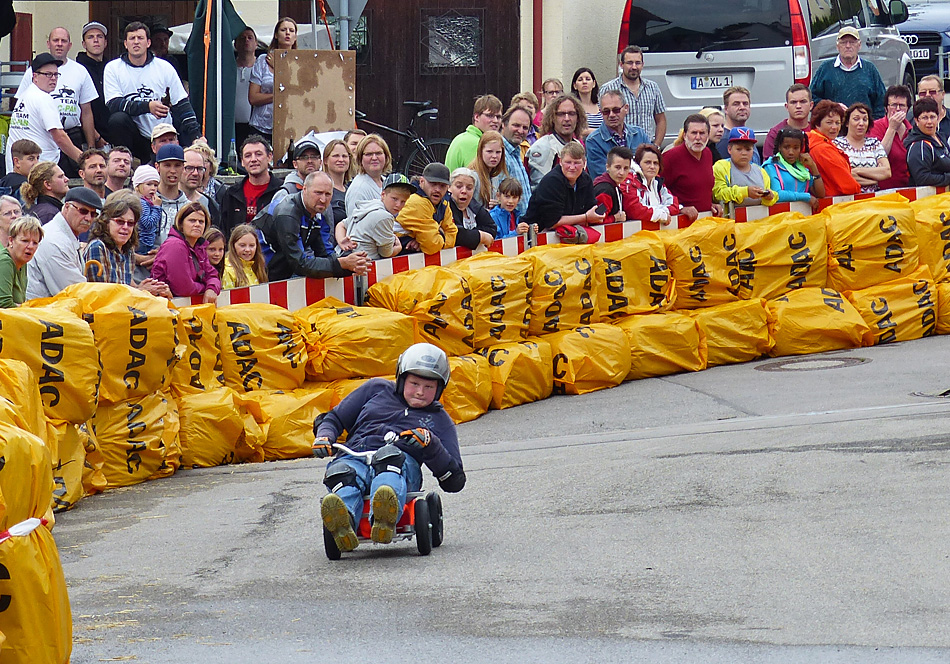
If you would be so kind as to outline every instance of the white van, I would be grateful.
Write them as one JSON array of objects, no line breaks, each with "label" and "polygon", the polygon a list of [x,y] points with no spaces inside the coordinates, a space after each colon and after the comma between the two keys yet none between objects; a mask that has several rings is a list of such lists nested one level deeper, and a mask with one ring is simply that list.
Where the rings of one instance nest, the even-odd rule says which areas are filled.
[{"label": "white van", "polygon": [[626,0],[617,53],[633,43],[644,49],[643,77],[659,84],[667,107],[667,140],[676,136],[686,116],[706,106],[723,107],[722,93],[734,84],[751,90],[752,112],[749,124],[763,137],[770,128],[787,117],[784,93],[793,82],[808,85],[820,62],[837,57],[836,34],[841,27],[854,26],[862,37],[860,56],[876,65],[886,86],[903,82],[915,90],[915,72],[909,49],[895,26],[908,19],[907,7],[902,0],[740,0],[720,3],[691,0]]}]

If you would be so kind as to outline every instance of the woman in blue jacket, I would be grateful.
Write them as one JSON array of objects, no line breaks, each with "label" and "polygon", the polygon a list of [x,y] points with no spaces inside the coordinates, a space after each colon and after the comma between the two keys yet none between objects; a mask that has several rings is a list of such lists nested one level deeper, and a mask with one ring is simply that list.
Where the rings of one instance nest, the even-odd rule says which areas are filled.
[{"label": "woman in blue jacket", "polygon": [[763,168],[769,176],[773,190],[778,191],[778,202],[789,202],[796,201],[809,202],[813,210],[817,212],[818,199],[825,197],[825,189],[817,166],[807,151],[807,137],[802,130],[792,127],[785,127],[776,134],[775,144],[776,153],[763,164]]},{"label": "woman in blue jacket", "polygon": [[[324,458],[332,454],[332,445],[345,429],[348,433],[347,444],[355,452],[377,450],[370,465],[351,455],[338,456],[327,465],[324,482],[330,492],[321,502],[321,514],[324,524],[341,552],[353,551],[358,544],[356,526],[362,513],[364,495],[372,495],[370,511],[371,539],[378,543],[390,543],[406,502],[407,491],[420,491],[422,483],[421,465],[426,465],[437,478],[442,489],[449,492],[460,492],[465,483],[455,424],[438,401],[451,375],[445,352],[432,344],[420,343],[409,347],[398,359],[395,383],[379,378],[369,380],[328,413],[315,421],[314,457]],[[397,434],[394,442],[387,441],[387,434]]]}]

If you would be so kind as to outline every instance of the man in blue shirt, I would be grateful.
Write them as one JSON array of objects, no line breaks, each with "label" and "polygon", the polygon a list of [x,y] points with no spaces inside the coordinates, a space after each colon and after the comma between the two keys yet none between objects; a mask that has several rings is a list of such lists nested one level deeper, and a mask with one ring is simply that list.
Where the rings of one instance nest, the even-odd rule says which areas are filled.
[{"label": "man in blue shirt", "polygon": [[626,124],[628,108],[621,93],[615,90],[609,90],[600,94],[599,105],[605,123],[587,137],[586,142],[588,171],[593,179],[606,172],[606,155],[612,147],[626,147],[634,151],[640,144],[651,143],[651,139],[643,128]]},{"label": "man in blue shirt", "polygon": [[530,179],[524,161],[524,152],[521,145],[526,143],[526,137],[532,125],[532,119],[528,111],[519,106],[513,106],[503,115],[501,132],[505,140],[505,159],[509,176],[517,180],[521,185],[523,193],[516,209],[518,216],[523,216],[527,209],[531,194],[531,188]]}]

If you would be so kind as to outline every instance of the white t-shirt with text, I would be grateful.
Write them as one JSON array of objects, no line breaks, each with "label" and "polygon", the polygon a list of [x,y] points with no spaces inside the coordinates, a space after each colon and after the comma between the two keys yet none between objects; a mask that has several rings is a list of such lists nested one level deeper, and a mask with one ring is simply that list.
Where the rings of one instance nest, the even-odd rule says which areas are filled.
[{"label": "white t-shirt with text", "polygon": [[[175,105],[187,97],[186,93],[179,77],[173,66],[163,59],[150,56],[150,60],[143,67],[134,67],[121,58],[110,61],[105,67],[103,85],[104,95],[106,102],[116,98],[125,98],[136,101],[159,101],[164,97],[166,89],[170,91],[171,105]],[[152,130],[157,124],[172,122],[170,117],[160,119],[151,113],[146,113],[132,117],[143,137],[150,138]]]},{"label": "white t-shirt with text", "polygon": [[[8,146],[21,139],[28,139],[37,143],[42,151],[41,160],[59,162],[61,156],[59,148],[49,130],[63,128],[56,101],[47,93],[35,86],[30,86],[22,95],[18,94],[16,104],[11,117],[8,141]],[[8,174],[13,171],[12,150],[6,149],[6,166]]]},{"label": "white t-shirt with text", "polygon": [[[67,59],[63,66],[59,67],[60,74],[56,88],[50,95],[57,103],[63,127],[68,130],[80,126],[80,104],[90,103],[99,97],[98,93],[87,69],[73,59]],[[21,99],[27,90],[33,87],[31,67],[27,69],[16,93],[16,99]]]}]

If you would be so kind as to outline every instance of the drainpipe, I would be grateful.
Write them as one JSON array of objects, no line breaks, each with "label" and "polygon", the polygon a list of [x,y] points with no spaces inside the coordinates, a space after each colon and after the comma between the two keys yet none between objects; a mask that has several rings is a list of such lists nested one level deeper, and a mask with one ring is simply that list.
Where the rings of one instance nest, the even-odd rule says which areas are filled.
[{"label": "drainpipe", "polygon": [[541,90],[541,86],[543,79],[543,65],[542,61],[543,45],[543,4],[544,0],[533,0],[533,12],[532,16],[533,36],[532,46],[533,52],[533,91],[536,93]]}]

